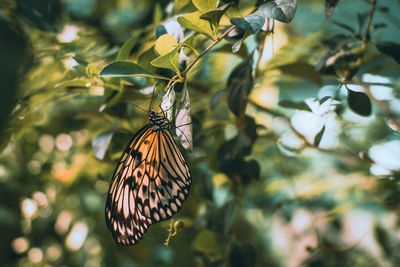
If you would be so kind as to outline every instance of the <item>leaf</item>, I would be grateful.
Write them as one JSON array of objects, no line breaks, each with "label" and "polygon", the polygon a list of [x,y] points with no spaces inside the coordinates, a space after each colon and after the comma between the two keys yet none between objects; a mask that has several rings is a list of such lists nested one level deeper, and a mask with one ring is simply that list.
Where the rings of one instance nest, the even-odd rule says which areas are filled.
[{"label": "leaf", "polygon": [[256,263],[257,255],[257,251],[254,246],[247,242],[240,242],[234,241],[232,245],[231,244],[231,249],[229,253],[229,262],[231,267],[246,267],[257,266]]},{"label": "leaf", "polygon": [[158,24],[155,30],[155,35],[156,39],[157,39],[163,35],[168,33],[167,32],[167,31],[164,25],[160,24],[159,26]]},{"label": "leaf", "polygon": [[210,99],[210,106],[211,110],[215,110],[215,109],[219,103],[222,97],[225,92],[225,90],[219,90],[213,94]]},{"label": "leaf", "polygon": [[168,34],[165,34],[161,36],[156,40],[155,49],[159,55],[163,56],[171,52],[178,44],[177,40],[172,35]]},{"label": "leaf", "polygon": [[200,11],[203,12],[209,11],[215,9],[217,6],[217,0],[192,0],[193,5]]},{"label": "leaf", "polygon": [[202,229],[197,235],[194,241],[193,242],[193,249],[198,252],[205,254],[211,261],[214,261],[222,258],[222,256],[218,249],[217,241],[215,233],[207,229]]},{"label": "leaf", "polygon": [[304,78],[306,78],[312,81],[316,84],[320,86],[322,85],[322,80],[319,73],[315,70],[314,66],[304,62],[297,62],[295,63],[278,66],[278,67],[283,73],[292,75]]},{"label": "leaf", "polygon": [[160,56],[153,60],[151,62],[152,65],[157,67],[162,68],[171,69],[177,73],[181,72],[179,70],[179,51],[181,47],[179,46],[177,47],[169,53],[162,56]]},{"label": "leaf", "polygon": [[137,42],[138,39],[140,35],[140,34],[139,30],[138,32],[134,33],[122,46],[118,52],[116,59],[117,61],[121,60],[125,60],[129,59],[130,53],[133,48]]},{"label": "leaf", "polygon": [[265,22],[265,20],[263,16],[259,14],[251,14],[243,18],[233,18],[229,21],[234,25],[235,25],[241,29],[247,31],[245,32],[255,33],[259,32],[262,28]]},{"label": "leaf", "polygon": [[227,83],[227,89],[228,105],[231,111],[238,117],[242,115],[245,111],[247,103],[247,99],[250,92],[253,87],[252,65],[253,59],[253,53],[248,58],[234,68],[230,74]]},{"label": "leaf", "polygon": [[343,23],[335,21],[332,22],[332,23],[354,34],[355,34],[355,30],[349,26]]},{"label": "leaf", "polygon": [[180,141],[183,147],[187,150],[191,152],[193,151],[192,125],[192,124],[189,93],[185,85],[181,101],[178,108],[176,112],[175,122],[176,128],[176,134]]},{"label": "leaf", "polygon": [[70,80],[64,81],[55,85],[55,88],[59,89],[64,88],[68,88],[68,87],[72,88],[81,87],[86,88],[91,86],[91,82],[89,79],[85,79],[83,80]]},{"label": "leaf", "polygon": [[200,17],[200,19],[206,20],[213,24],[213,25],[218,26],[221,18],[224,14],[225,14],[226,10],[232,5],[229,3],[222,6],[212,10],[204,12]]},{"label": "leaf", "polygon": [[391,42],[378,42],[376,45],[377,49],[382,53],[393,58],[399,65],[400,63],[400,44],[395,43]]},{"label": "leaf", "polygon": [[259,7],[259,12],[263,13],[266,18],[274,19],[285,23],[290,23],[293,18],[295,14],[297,5],[297,1],[295,0],[276,0],[274,1],[268,2],[264,4]]},{"label": "leaf", "polygon": [[315,137],[314,142],[314,146],[317,147],[318,147],[320,143],[326,128],[325,125],[323,127],[318,133]]},{"label": "leaf", "polygon": [[135,76],[150,77],[158,79],[168,79],[168,78],[149,72],[138,65],[132,62],[128,61],[116,61],[104,67],[99,76],[102,77],[120,77]]},{"label": "leaf", "polygon": [[362,116],[367,116],[371,115],[372,109],[372,107],[371,102],[369,98],[366,94],[362,92],[358,92],[347,89],[348,91],[348,97],[347,99],[349,107],[356,113]]},{"label": "leaf", "polygon": [[92,141],[92,146],[95,157],[101,160],[103,160],[105,156],[107,150],[111,142],[113,136],[113,132],[111,131],[106,131],[108,132],[104,132],[96,136]]},{"label": "leaf", "polygon": [[340,0],[325,0],[325,13],[326,19],[328,22],[333,12],[335,7],[339,1]]},{"label": "leaf", "polygon": [[183,16],[182,17],[178,17],[177,20],[182,26],[190,30],[192,30],[196,32],[205,34],[215,39],[215,36],[212,30],[209,22],[200,18],[201,14],[203,14],[199,11],[195,11],[197,12],[190,13]]},{"label": "leaf", "polygon": [[283,100],[279,102],[279,106],[281,106],[287,108],[297,109],[300,110],[311,111],[311,110],[308,105],[304,102],[296,102],[289,100]]},{"label": "leaf", "polygon": [[73,65],[71,69],[80,76],[83,77],[87,78],[89,77],[87,73],[87,67],[82,65]]}]

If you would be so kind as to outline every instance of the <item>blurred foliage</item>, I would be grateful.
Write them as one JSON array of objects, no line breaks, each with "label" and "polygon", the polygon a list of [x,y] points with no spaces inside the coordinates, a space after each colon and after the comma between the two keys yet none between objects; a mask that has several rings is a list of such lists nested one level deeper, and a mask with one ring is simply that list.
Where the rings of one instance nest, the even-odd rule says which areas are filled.
[{"label": "blurred foliage", "polygon": [[[0,4],[0,80],[2,84],[0,110],[0,232],[1,238],[0,261],[3,266],[345,266],[400,266],[400,228],[400,154],[399,1],[278,0],[274,1],[130,0],[107,1],[103,0],[2,0]],[[192,189],[181,211],[174,216],[174,222],[167,221],[152,225],[139,244],[128,248],[116,246],[104,222],[105,198],[116,161],[133,134],[147,122],[150,102],[154,109],[161,103],[166,87],[172,84],[177,97],[172,102],[191,112],[192,134],[193,154],[182,150],[192,173]],[[169,234],[168,229],[177,233],[170,236],[169,246],[163,245]],[[151,102],[154,85],[156,90]]]}]

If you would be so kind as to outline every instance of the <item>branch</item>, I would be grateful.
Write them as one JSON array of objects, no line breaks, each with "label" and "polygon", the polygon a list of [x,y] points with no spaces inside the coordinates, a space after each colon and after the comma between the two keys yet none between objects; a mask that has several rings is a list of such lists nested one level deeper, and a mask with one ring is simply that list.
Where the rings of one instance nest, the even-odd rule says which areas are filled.
[{"label": "branch", "polygon": [[371,6],[372,4],[371,12],[370,10],[369,18],[366,31],[363,38],[363,49],[365,49],[366,45],[369,42],[370,38],[370,31],[373,15],[374,14],[377,0],[373,0]]}]

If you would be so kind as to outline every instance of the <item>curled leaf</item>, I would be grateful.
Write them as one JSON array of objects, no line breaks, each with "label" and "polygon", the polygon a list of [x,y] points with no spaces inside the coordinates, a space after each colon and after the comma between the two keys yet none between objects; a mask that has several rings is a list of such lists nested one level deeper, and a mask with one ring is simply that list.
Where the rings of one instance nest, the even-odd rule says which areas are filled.
[{"label": "curled leaf", "polygon": [[188,91],[185,86],[183,93],[180,103],[176,112],[176,117],[175,121],[176,127],[176,133],[183,147],[187,150],[191,152],[193,151],[192,132],[192,123],[190,111],[190,100]]},{"label": "curled leaf", "polygon": [[107,150],[111,142],[113,136],[113,132],[111,131],[108,131],[101,133],[95,137],[92,141],[92,146],[95,157],[101,160],[103,160],[105,156]]}]

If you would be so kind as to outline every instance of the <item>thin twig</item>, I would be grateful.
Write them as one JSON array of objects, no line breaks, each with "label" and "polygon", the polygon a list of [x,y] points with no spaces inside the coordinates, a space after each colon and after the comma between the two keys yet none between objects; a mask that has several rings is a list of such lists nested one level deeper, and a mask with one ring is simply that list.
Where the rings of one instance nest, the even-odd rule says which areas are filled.
[{"label": "thin twig", "polygon": [[369,38],[370,32],[370,31],[372,20],[376,5],[377,0],[373,0],[371,4],[372,6],[369,16],[369,18],[366,31],[363,38],[363,49],[365,49],[366,45],[369,41],[370,37]]}]

